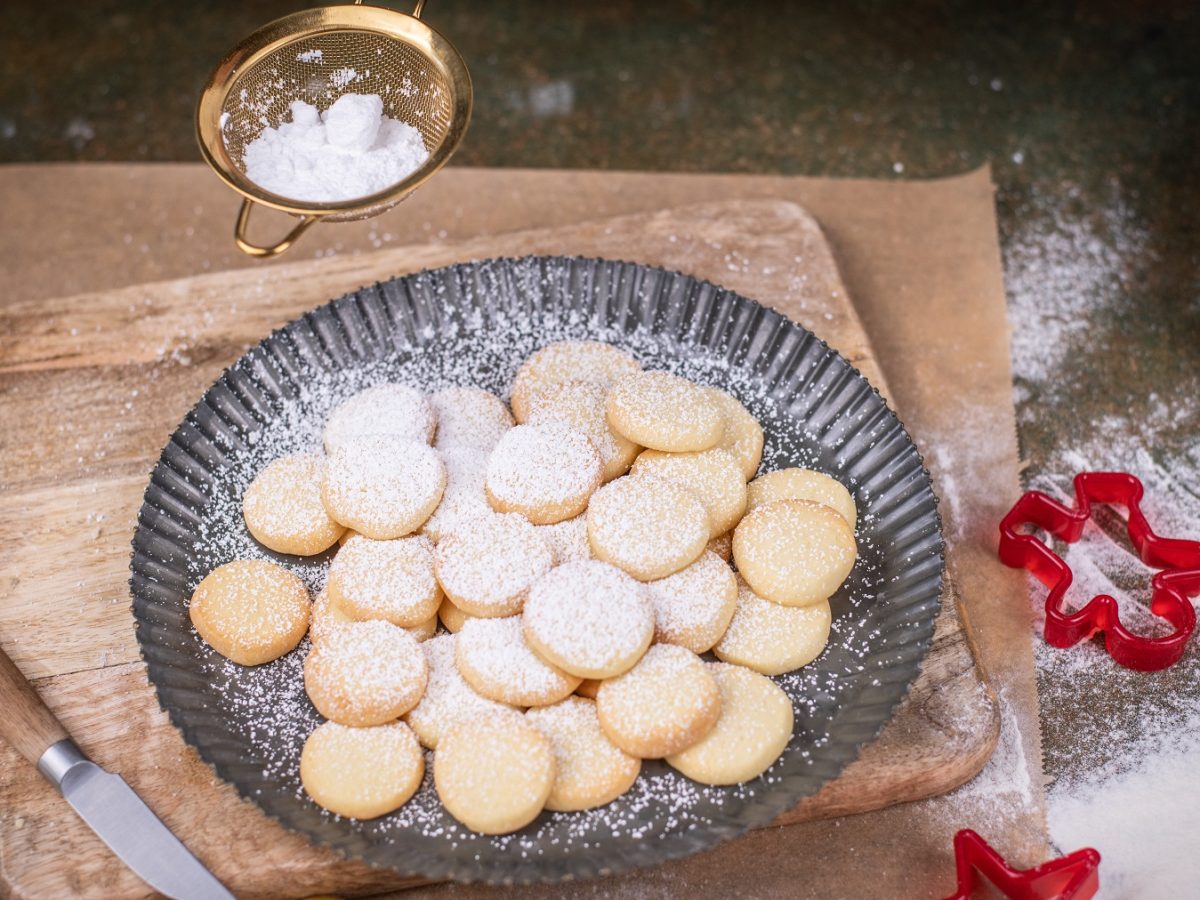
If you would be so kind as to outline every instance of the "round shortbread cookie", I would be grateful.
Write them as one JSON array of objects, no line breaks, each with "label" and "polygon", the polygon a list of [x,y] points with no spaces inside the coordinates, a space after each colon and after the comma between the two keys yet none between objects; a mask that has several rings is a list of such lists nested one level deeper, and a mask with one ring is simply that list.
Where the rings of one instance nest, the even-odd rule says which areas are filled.
[{"label": "round shortbread cookie", "polygon": [[427,537],[420,535],[385,541],[372,540],[360,535],[345,544],[330,564],[327,588],[331,602],[350,618],[358,620],[383,619],[403,627],[412,627],[426,622],[436,615],[441,598],[433,567],[434,552],[432,543]]},{"label": "round shortbread cookie", "polygon": [[597,560],[583,560],[558,566],[539,578],[531,587],[522,618],[524,635],[531,648],[541,657],[569,674],[582,678],[607,679],[628,670],[642,657],[654,636],[654,611],[641,583],[614,566]]},{"label": "round shortbread cookie", "polygon": [[460,672],[470,685],[484,697],[514,706],[542,706],[557,702],[573,692],[581,680],[544,661],[528,645],[523,636],[520,616],[496,619],[469,618],[456,636],[456,661]]},{"label": "round shortbread cookie", "polygon": [[744,666],[766,675],[779,675],[807,665],[819,656],[827,643],[831,626],[831,610],[827,601],[804,607],[788,607],[773,603],[760,597],[742,580],[738,579],[737,608],[726,632],[712,650],[720,660]]},{"label": "round shortbread cookie", "polygon": [[547,542],[527,520],[517,514],[498,514],[490,518],[474,522],[471,526],[447,535],[437,546],[434,556],[436,578],[446,594],[459,609],[474,617],[501,617],[519,613],[524,605],[530,585],[553,566],[553,554]]},{"label": "round shortbread cookie", "polygon": [[830,507],[841,515],[853,530],[857,525],[857,509],[851,493],[839,482],[826,474],[804,468],[788,468],[763,474],[748,484],[748,511],[777,500],[792,499],[814,502]]},{"label": "round shortbread cookie", "polygon": [[443,634],[422,643],[429,671],[426,691],[418,704],[406,714],[405,720],[415,733],[423,746],[436,750],[441,733],[454,722],[480,715],[501,713],[513,708],[482,696],[467,683],[458,670],[455,658],[455,649],[457,638],[454,634]]},{"label": "round shortbread cookie", "polygon": [[704,451],[684,453],[667,453],[649,449],[639,455],[632,468],[633,476],[651,475],[678,484],[694,493],[704,506],[709,519],[711,539],[717,537],[734,528],[743,516],[747,502],[747,487],[737,462],[728,452],[717,448]]},{"label": "round shortbread cookie", "polygon": [[574,693],[579,696],[594,700],[597,694],[602,681],[598,679],[584,679]]},{"label": "round shortbread cookie", "polygon": [[444,598],[439,606],[438,617],[444,627],[451,633],[457,633],[462,627],[466,620],[473,617],[458,608],[449,598]]},{"label": "round shortbread cookie", "polygon": [[764,433],[760,424],[746,408],[732,395],[718,388],[710,387],[705,390],[721,409],[725,416],[725,426],[723,434],[717,445],[731,454],[737,461],[742,471],[744,480],[748,481],[754,477],[761,462],[764,440]]},{"label": "round shortbread cookie", "polygon": [[640,371],[640,364],[626,353],[606,343],[593,341],[564,341],[550,344],[534,352],[519,368],[514,378],[511,394],[512,413],[518,422],[524,423],[529,413],[532,394],[542,387],[567,381],[583,381],[597,384],[606,389],[616,380],[626,375]]},{"label": "round shortbread cookie", "polygon": [[335,520],[365,536],[378,540],[398,538],[417,530],[435,510],[442,496],[446,481],[445,467],[435,451],[424,443],[387,436],[367,436],[337,447],[328,459],[322,490],[322,500],[328,512]]},{"label": "round shortbread cookie", "polygon": [[474,387],[452,387],[434,393],[430,399],[437,416],[437,432],[435,446],[442,451],[455,447],[464,447],[489,452],[507,430],[514,426],[513,417],[502,400],[485,390]]},{"label": "round shortbread cookie", "polygon": [[424,777],[424,758],[419,745],[411,730],[403,722],[392,722],[370,727],[354,728],[330,721],[322,724],[308,736],[300,756],[300,776],[304,789],[317,804],[330,812],[356,819],[371,819],[398,809],[417,791]]},{"label": "round shortbread cookie", "polygon": [[594,556],[619,567],[639,580],[651,580],[665,577],[687,566],[701,555],[710,537],[708,518],[702,503],[692,492],[674,483],[649,476],[617,478],[597,491],[589,504],[587,518],[589,542]]},{"label": "round shortbread cookie", "polygon": [[624,377],[613,385],[608,394],[606,408],[607,421],[614,431],[635,443],[648,448],[671,452],[683,452],[705,450],[715,446],[724,434],[725,418],[721,409],[702,387],[673,374],[662,371],[644,371]]},{"label": "round shortbread cookie", "polygon": [[258,542],[276,552],[297,555],[313,555],[321,553],[337,542],[347,529],[329,516],[321,500],[324,460],[311,455],[299,454],[277,458],[256,475],[243,496],[243,513],[247,529]]},{"label": "round shortbread cookie", "polygon": [[434,760],[434,782],[440,800],[450,814],[469,829],[485,834],[504,834],[520,829],[538,816],[551,793],[556,774],[553,747],[545,736],[521,717],[504,715],[471,719],[453,724],[442,735]]},{"label": "round shortbread cookie", "polygon": [[425,656],[417,640],[403,629],[386,621],[374,620],[347,624],[329,631],[321,643],[315,645],[304,662],[304,684],[309,697],[316,709],[327,718],[345,725],[360,727],[381,724],[398,718],[415,706],[424,693],[428,672]]},{"label": "round shortbread cookie", "polygon": [[577,696],[571,696],[551,706],[530,709],[525,714],[525,720],[549,739],[554,751],[556,774],[553,788],[546,802],[546,808],[553,811],[578,811],[605,805],[627,791],[635,782],[641,767],[640,759],[621,750],[610,741],[601,729],[594,702]]},{"label": "round shortbread cookie", "polygon": [[539,532],[546,540],[551,549],[556,565],[593,558],[588,540],[586,515],[580,515],[568,520],[550,525],[536,526]]},{"label": "round shortbread cookie", "polygon": [[756,508],[745,516],[735,529],[733,541],[733,556],[738,570],[757,594],[773,602],[789,606],[818,604],[834,594],[853,568],[857,555],[854,533],[842,516],[830,507],[804,500],[777,500]]},{"label": "round shortbread cookie", "polygon": [[697,561],[673,575],[645,584],[655,612],[655,640],[661,643],[677,644],[699,654],[710,650],[724,633],[734,614],[737,597],[737,580],[730,567],[714,553],[706,550]]},{"label": "round shortbread cookie", "polygon": [[659,758],[680,752],[698,741],[712,729],[720,714],[720,693],[716,683],[699,657],[685,648],[668,644],[654,644],[632,669],[618,677],[602,682],[596,700],[600,723],[606,735],[625,752],[643,758]]},{"label": "round shortbread cookie", "polygon": [[613,431],[607,422],[606,409],[607,388],[594,382],[570,381],[546,386],[533,393],[530,402],[530,411],[526,420],[527,424],[541,424],[547,422],[557,422],[575,428],[587,436],[600,455],[602,466],[602,480],[606,482],[627,473],[641,447]]},{"label": "round shortbread cookie", "polygon": [[324,448],[330,455],[338,448],[365,436],[383,435],[430,444],[435,436],[436,414],[429,400],[420,392],[409,386],[385,383],[360,391],[336,407],[326,421],[324,432]]},{"label": "round shortbread cookie", "polygon": [[714,729],[692,747],[667,758],[667,762],[687,777],[704,784],[729,785],[744,782],[757,777],[767,770],[786,748],[791,738],[794,720],[792,704],[786,693],[770,679],[744,667],[720,663],[708,663],[707,668],[717,682],[721,696],[721,714]]},{"label": "round shortbread cookie", "polygon": [[275,659],[291,651],[299,644],[308,628],[311,605],[307,588],[298,577],[280,566],[264,560],[237,560],[222,565],[208,574],[193,591],[189,606],[190,619],[200,636],[221,655],[241,665],[258,665]]},{"label": "round shortbread cookie", "polygon": [[583,432],[562,423],[547,422],[536,425],[521,425],[509,430],[501,439],[489,456],[485,479],[486,496],[495,511],[520,513],[536,525],[553,524],[579,515],[585,509],[592,494],[601,483],[602,467],[599,454]]},{"label": "round shortbread cookie", "polygon": [[[308,635],[313,645],[321,643],[332,630],[342,625],[358,621],[345,614],[340,608],[330,600],[327,590],[322,589],[313,600]],[[436,634],[438,619],[436,615],[422,622],[403,629],[419,641],[426,640]]]},{"label": "round shortbread cookie", "polygon": [[732,559],[732,543],[733,535],[732,531],[729,531],[710,540],[707,546],[708,550],[714,553],[725,562],[730,563]]},{"label": "round shortbread cookie", "polygon": [[447,472],[446,486],[438,506],[420,530],[436,543],[449,533],[469,526],[478,519],[490,518],[495,515],[488,501],[484,486],[488,454],[484,451],[469,447],[451,446],[438,451]]},{"label": "round shortbread cookie", "polygon": [[346,528],[337,541],[339,547],[343,546],[352,538],[358,534],[355,530]]}]

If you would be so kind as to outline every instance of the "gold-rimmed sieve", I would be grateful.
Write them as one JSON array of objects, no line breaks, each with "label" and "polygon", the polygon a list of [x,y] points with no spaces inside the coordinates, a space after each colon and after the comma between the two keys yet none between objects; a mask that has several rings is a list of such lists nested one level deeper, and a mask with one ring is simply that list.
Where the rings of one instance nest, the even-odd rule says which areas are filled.
[{"label": "gold-rimmed sieve", "polygon": [[[425,1],[419,0],[412,14],[360,3],[307,9],[275,20],[246,37],[215,68],[203,90],[196,112],[196,130],[203,156],[219,177],[244,198],[233,231],[238,248],[253,256],[269,257],[286,251],[302,233],[318,221],[349,221],[378,215],[405,199],[444,165],[462,140],[472,111],[472,84],[464,61],[453,45],[419,18]],[[422,135],[429,157],[416,171],[382,191],[347,201],[317,202],[294,199],[265,190],[245,176],[244,148],[268,127],[277,127],[289,118],[291,102],[301,100],[325,110],[344,92],[378,94],[383,100],[385,114],[414,126]],[[255,245],[245,236],[254,203],[301,217],[284,239],[270,246]]]}]

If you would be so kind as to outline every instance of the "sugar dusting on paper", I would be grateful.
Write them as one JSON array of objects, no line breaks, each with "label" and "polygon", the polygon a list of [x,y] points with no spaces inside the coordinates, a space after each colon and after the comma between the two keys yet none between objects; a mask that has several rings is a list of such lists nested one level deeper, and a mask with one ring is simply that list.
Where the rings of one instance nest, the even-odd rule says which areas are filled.
[{"label": "sugar dusting on paper", "polygon": [[[1095,317],[1120,318],[1141,285],[1119,261],[1151,254],[1146,230],[1117,192],[1103,211],[1072,211],[1070,190],[1053,214],[1032,220],[1006,242],[1005,268],[1010,294],[1015,391],[1022,438],[1031,463],[1025,487],[1040,489],[1068,504],[1073,500],[1072,475],[1083,470],[1123,470],[1136,474],[1146,486],[1143,507],[1153,528],[1168,536],[1200,539],[1200,401],[1200,372],[1195,365],[1177,367],[1170,395],[1149,392],[1129,403],[1116,397],[1102,416],[1071,417],[1072,400],[1102,381],[1086,371],[1099,349],[1116,385],[1126,383],[1130,354],[1094,345],[1097,333],[1120,331],[1110,323],[1094,329]],[[1200,883],[1200,854],[1194,852],[1200,821],[1196,771],[1200,771],[1200,642],[1193,640],[1179,665],[1160,673],[1137,673],[1116,666],[1097,639],[1063,651],[1046,645],[1041,635],[1045,589],[1030,579],[1035,618],[1035,655],[1044,739],[1048,821],[1052,842],[1062,853],[1090,845],[1101,852],[1101,897],[1191,897]],[[1123,511],[1100,507],[1078,544],[1056,546],[1076,575],[1066,602],[1076,608],[1101,592],[1118,598],[1123,622],[1140,635],[1164,634],[1170,629],[1148,609],[1150,575],[1128,544]],[[1103,405],[1092,396],[1085,405],[1091,411]],[[1124,251],[1114,255],[1107,248],[1115,242]],[[1049,414],[1062,417],[1058,423],[1046,423]]]}]

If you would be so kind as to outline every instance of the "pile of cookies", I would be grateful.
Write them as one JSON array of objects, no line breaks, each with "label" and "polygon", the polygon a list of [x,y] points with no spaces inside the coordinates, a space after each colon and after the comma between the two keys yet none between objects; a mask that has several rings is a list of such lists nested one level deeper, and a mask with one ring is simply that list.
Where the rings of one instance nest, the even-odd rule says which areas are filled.
[{"label": "pile of cookies", "polygon": [[324,455],[294,455],[275,460],[259,472],[243,497],[244,522],[256,541],[277,552],[315,556],[337,545],[325,587],[312,602],[299,577],[266,560],[238,560],[215,569],[195,588],[189,614],[201,638],[237,664],[258,665],[287,653],[310,636],[303,683],[314,706],[327,720],[308,737],[299,762],[303,787],[318,804],[339,815],[370,819],[401,807],[422,783],[428,747],[438,796],[451,815],[474,831],[496,835],[520,829],[545,809],[573,812],[606,804],[632,787],[643,759],[661,759],[695,781],[725,786],[756,778],[772,764],[789,742],[794,722],[790,699],[769,677],[802,667],[822,653],[831,628],[829,602],[856,562],[856,507],[845,486],[815,470],[787,469],[756,477],[763,449],[763,428],[733,396],[662,371],[647,371],[621,350],[599,342],[561,342],[539,349],[522,364],[511,387],[511,407],[481,388],[450,388],[427,397],[412,387],[385,383],[355,395],[334,410],[324,426]]}]

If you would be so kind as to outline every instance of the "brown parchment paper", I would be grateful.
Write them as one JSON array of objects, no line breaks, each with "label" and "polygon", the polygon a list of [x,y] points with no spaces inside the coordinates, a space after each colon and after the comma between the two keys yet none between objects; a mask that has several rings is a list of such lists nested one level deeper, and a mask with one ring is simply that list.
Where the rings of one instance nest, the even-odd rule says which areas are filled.
[{"label": "brown parchment paper", "polygon": [[[973,826],[1016,864],[1033,864],[1047,854],[1037,707],[1025,579],[995,561],[995,524],[1018,494],[1017,455],[1003,286],[989,171],[927,182],[884,182],[793,177],[472,169],[449,169],[402,206],[376,220],[314,228],[285,260],[555,225],[709,200],[777,198],[804,204],[825,227],[901,414],[935,476],[949,543],[948,561],[962,593],[963,613],[976,639],[979,657],[1002,702],[1004,726],[998,755],[975,782],[948,796],[854,817],[766,830],[701,856],[629,876],[565,888],[534,889],[532,895],[740,896],[755,897],[941,897],[953,887],[952,833]],[[0,166],[0,311],[6,298],[40,299],[236,267],[270,266],[241,256],[232,246],[231,231],[238,200],[198,163]],[[421,891],[457,895],[492,893],[484,887],[445,885]],[[287,223],[264,215],[256,224],[266,236]],[[753,263],[729,258],[730,267]]]}]

